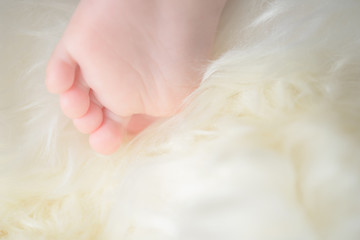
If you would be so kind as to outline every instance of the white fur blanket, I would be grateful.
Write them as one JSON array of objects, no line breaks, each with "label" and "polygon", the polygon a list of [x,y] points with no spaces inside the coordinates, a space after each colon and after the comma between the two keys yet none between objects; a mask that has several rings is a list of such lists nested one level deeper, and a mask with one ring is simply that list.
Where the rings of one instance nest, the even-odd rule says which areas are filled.
[{"label": "white fur blanket", "polygon": [[60,113],[57,97],[47,93],[44,84],[44,70],[49,56],[67,23],[77,2],[68,0],[0,0],[0,240],[51,240],[55,239],[98,240],[292,240],[360,240],[360,0],[231,0],[226,8],[218,35],[214,55],[214,61],[209,65],[201,86],[189,99],[187,105],[179,115],[154,125],[134,139],[129,139],[117,153],[109,157],[100,156],[89,148],[86,136],[77,132],[69,120]]}]

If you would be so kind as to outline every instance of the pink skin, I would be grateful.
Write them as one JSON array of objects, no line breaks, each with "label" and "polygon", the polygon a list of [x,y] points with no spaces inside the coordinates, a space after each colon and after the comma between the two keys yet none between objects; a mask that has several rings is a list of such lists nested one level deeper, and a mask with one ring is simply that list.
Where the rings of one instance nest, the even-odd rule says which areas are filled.
[{"label": "pink skin", "polygon": [[73,120],[74,124],[80,132],[90,134],[89,141],[93,149],[102,154],[111,154],[119,148],[124,131],[135,133],[140,132],[159,117],[167,117],[176,113],[185,97],[189,95],[199,84],[202,71],[210,55],[219,19],[226,0],[82,0],[74,14],[62,38],[58,44],[48,64],[46,84],[50,93],[60,94],[60,105],[65,115]]}]

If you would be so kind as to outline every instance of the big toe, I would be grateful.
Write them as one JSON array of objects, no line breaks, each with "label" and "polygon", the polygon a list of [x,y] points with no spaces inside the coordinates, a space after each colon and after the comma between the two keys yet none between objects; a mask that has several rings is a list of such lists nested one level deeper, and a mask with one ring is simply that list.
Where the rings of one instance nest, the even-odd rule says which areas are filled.
[{"label": "big toe", "polygon": [[90,135],[89,140],[90,144],[93,149],[99,153],[106,155],[108,155],[114,153],[120,146],[122,141],[123,133],[124,129],[120,123],[115,121],[107,116],[104,116],[104,120],[101,126],[94,132]]},{"label": "big toe", "polygon": [[133,116],[132,117],[126,127],[126,130],[131,134],[137,134],[144,130],[145,129],[158,119],[160,118],[158,118],[146,115],[141,114],[137,114]]},{"label": "big toe", "polygon": [[75,74],[77,66],[76,62],[72,59],[65,49],[61,43],[56,47],[56,48],[49,61],[46,71],[46,85],[49,92],[57,94],[63,93],[68,90],[73,86],[75,79]]}]

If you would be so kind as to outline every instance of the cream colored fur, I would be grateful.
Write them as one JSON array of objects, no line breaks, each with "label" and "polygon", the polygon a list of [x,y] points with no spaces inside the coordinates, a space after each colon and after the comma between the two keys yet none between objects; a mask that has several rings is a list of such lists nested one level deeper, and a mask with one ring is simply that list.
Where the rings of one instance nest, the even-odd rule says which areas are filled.
[{"label": "cream colored fur", "polygon": [[44,84],[44,70],[49,56],[67,23],[77,1],[35,0],[0,0],[0,239],[13,240],[57,239],[196,240],[356,240],[360,238],[360,2],[356,0],[257,0],[231,1],[226,8],[218,35],[213,61],[208,68],[201,86],[189,99],[181,114],[153,126],[135,139],[128,139],[119,152],[109,157],[100,156],[90,150],[86,137],[78,133],[69,121],[61,114],[56,97],[47,93]]}]

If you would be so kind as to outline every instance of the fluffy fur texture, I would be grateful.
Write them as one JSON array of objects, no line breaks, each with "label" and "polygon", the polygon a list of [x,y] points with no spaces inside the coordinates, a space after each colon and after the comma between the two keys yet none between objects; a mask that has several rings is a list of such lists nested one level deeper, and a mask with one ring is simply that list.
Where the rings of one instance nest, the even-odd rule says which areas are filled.
[{"label": "fluffy fur texture", "polygon": [[262,0],[230,1],[226,8],[217,39],[213,62],[209,65],[201,86],[190,98],[180,114],[155,125],[134,139],[129,138],[117,154],[109,157],[100,156],[89,149],[86,136],[79,134],[59,110],[57,99],[46,92],[44,84],[44,71],[47,60],[75,6],[75,1],[23,0],[1,0],[0,5],[0,138],[0,239],[18,240],[31,239],[102,239],[210,240],[214,239],[289,240],[360,240],[360,28],[360,2],[356,0]]}]

